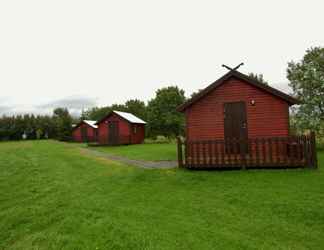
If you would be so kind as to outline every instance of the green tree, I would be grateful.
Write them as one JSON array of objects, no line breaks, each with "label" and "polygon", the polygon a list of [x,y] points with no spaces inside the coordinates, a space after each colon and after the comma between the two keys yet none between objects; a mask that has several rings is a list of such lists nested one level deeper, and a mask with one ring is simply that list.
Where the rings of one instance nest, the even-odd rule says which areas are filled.
[{"label": "green tree", "polygon": [[89,113],[86,111],[82,109],[81,115],[80,116],[80,120],[90,120],[89,117]]},{"label": "green tree", "polygon": [[23,134],[27,134],[27,139],[53,138],[57,138],[57,129],[58,119],[57,117],[45,115],[46,116],[38,115],[36,116],[32,114],[26,114],[24,115],[8,116],[4,116],[0,117],[0,140],[21,140]]},{"label": "green tree", "polygon": [[112,104],[110,107],[111,110],[120,111],[122,111],[127,112],[127,108],[125,104]]},{"label": "green tree", "polygon": [[140,100],[136,99],[133,99],[126,101],[125,105],[126,107],[126,111],[135,115],[144,120],[146,120],[147,116],[146,111],[146,106],[144,102]]},{"label": "green tree", "polygon": [[192,93],[190,97],[191,98],[195,97],[196,95],[200,93],[203,89],[198,89],[198,91]]},{"label": "green tree", "polygon": [[39,127],[36,131],[36,139],[41,139],[43,135],[43,130],[40,128]]},{"label": "green tree", "polygon": [[12,135],[12,130],[11,121],[12,119],[10,117],[3,115],[1,119],[0,120],[0,140],[10,140]]},{"label": "green tree", "polygon": [[171,136],[175,136],[183,133],[184,129],[184,119],[182,114],[176,111],[176,108],[185,101],[185,94],[184,90],[180,89],[176,86],[171,86],[156,90],[156,97],[149,101],[147,109],[147,116],[149,124],[149,135],[152,136],[161,134],[162,135],[170,137]]},{"label": "green tree", "polygon": [[269,85],[267,81],[263,78],[263,74],[255,74],[251,72],[251,73],[248,74],[249,77],[257,81],[266,85]]},{"label": "green tree", "polygon": [[110,106],[100,107],[94,107],[88,110],[84,111],[82,111],[80,118],[80,119],[84,119],[95,120],[97,121],[101,119],[107,115],[107,114],[113,110],[122,111],[128,112],[126,105],[122,104],[114,104]]},{"label": "green tree", "polygon": [[294,110],[296,114],[295,113],[296,124],[298,128],[302,130],[309,129],[316,131],[318,133],[322,133],[324,128],[324,47],[315,47],[307,50],[301,61],[297,62],[292,61],[288,63],[287,73],[287,77],[290,81],[289,86],[292,87],[294,94],[301,102],[300,106]]},{"label": "green tree", "polygon": [[24,131],[22,131],[26,133],[28,139],[34,139],[36,138],[36,134],[35,123],[36,125],[35,116],[33,114],[29,115],[30,114],[26,114],[23,116],[24,124]]},{"label": "green tree", "polygon": [[57,139],[66,141],[71,139],[72,127],[72,118],[67,108],[56,108],[53,112],[53,118],[55,119],[56,123],[57,135]]},{"label": "green tree", "polygon": [[107,106],[105,107],[94,107],[88,110],[83,112],[82,117],[91,120],[95,120],[97,121],[101,119],[106,115],[112,110],[111,107]]}]

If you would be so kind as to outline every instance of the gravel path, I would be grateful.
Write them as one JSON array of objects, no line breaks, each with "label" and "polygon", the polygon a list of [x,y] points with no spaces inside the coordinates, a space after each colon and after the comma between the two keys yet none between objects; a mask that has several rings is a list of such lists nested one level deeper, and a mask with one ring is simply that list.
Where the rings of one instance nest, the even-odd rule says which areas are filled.
[{"label": "gravel path", "polygon": [[111,160],[121,162],[126,164],[129,165],[142,168],[155,169],[164,169],[173,168],[177,167],[177,161],[154,161],[136,160],[130,159],[120,156],[113,155],[105,152],[102,152],[85,148],[82,148],[81,151],[89,155],[105,158],[109,160]]}]

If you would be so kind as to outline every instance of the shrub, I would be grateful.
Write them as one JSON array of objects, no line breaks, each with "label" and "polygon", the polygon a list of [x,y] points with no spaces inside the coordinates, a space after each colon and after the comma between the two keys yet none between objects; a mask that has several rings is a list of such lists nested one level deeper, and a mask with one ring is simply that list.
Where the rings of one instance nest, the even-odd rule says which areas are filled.
[{"label": "shrub", "polygon": [[320,150],[324,150],[324,137],[319,137],[319,135],[316,139],[317,145],[317,149]]},{"label": "shrub", "polygon": [[145,139],[145,143],[148,144],[158,143],[162,144],[165,143],[169,143],[173,141],[171,138],[168,138],[162,135],[159,135],[154,138],[149,138]]}]

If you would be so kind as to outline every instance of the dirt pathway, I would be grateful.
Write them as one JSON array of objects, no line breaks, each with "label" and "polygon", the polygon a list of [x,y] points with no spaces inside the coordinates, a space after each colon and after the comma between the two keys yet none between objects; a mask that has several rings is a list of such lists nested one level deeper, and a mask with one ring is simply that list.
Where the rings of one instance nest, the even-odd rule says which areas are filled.
[{"label": "dirt pathway", "polygon": [[109,160],[117,161],[129,165],[142,168],[155,169],[164,169],[173,168],[177,167],[177,161],[154,161],[136,160],[130,159],[120,156],[113,155],[105,152],[102,152],[85,148],[81,148],[82,152],[93,156],[105,158]]}]

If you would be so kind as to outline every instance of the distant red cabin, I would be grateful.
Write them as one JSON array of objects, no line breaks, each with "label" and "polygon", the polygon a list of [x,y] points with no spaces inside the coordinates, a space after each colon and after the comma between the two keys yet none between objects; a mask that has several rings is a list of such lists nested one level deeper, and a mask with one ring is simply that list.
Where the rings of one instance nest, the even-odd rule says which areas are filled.
[{"label": "distant red cabin", "polygon": [[289,107],[294,104],[299,103],[296,99],[280,91],[259,82],[235,70],[232,70],[203,90],[178,108],[178,111],[185,113],[186,127],[186,136],[187,140],[204,140],[227,139],[235,138],[239,139],[243,139],[263,137],[285,137],[289,135]]},{"label": "distant red cabin", "polygon": [[114,145],[129,144],[139,144],[143,142],[145,137],[145,126],[146,122],[141,119],[130,113],[118,111],[112,111],[106,116],[95,124],[98,126],[98,137],[97,142],[100,144]]},{"label": "distant red cabin", "polygon": [[74,128],[73,126],[72,134],[73,140],[77,142],[92,142],[96,141],[97,137],[97,125],[95,125],[96,121],[86,120],[82,120],[82,121],[78,123]]}]

